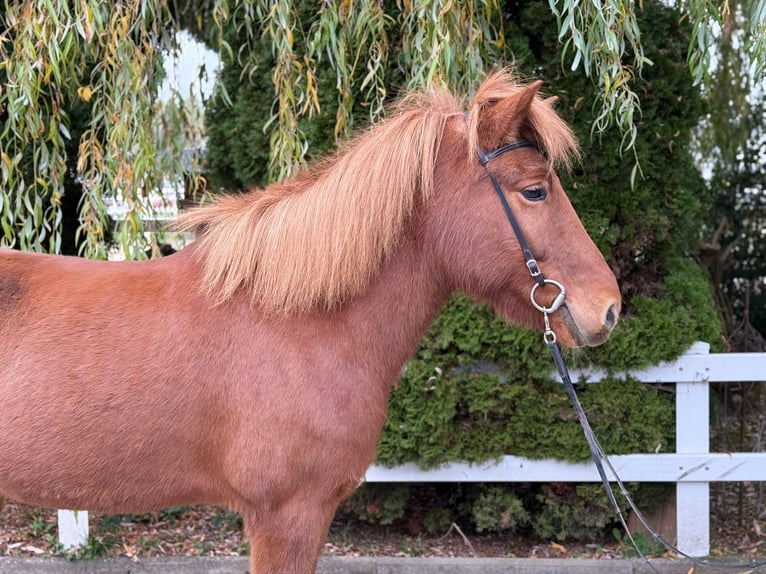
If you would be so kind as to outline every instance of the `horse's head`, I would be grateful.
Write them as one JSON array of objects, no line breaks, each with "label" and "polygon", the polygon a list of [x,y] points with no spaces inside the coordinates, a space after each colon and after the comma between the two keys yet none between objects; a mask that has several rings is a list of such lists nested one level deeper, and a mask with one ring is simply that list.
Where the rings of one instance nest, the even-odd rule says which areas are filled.
[{"label": "horse's head", "polygon": [[[498,184],[545,278],[560,282],[566,290],[563,304],[550,314],[551,326],[559,341],[568,346],[598,345],[606,340],[617,321],[621,304],[620,292],[614,275],[578,218],[553,168],[555,163],[566,163],[577,151],[576,141],[571,131],[552,109],[553,100],[542,100],[538,95],[539,82],[520,88],[510,85],[504,75],[488,79],[477,94],[471,112],[464,117],[454,116],[445,130],[435,170],[432,232],[437,234],[437,258],[453,287],[490,304],[506,319],[531,328],[543,329],[543,315],[530,301],[530,292],[536,281],[531,275],[519,240],[491,180]],[[552,284],[537,288],[535,297],[540,305],[550,307],[559,292]],[[493,157],[493,151],[521,140],[522,146],[510,146]],[[480,158],[482,151],[491,158],[484,165]]]}]

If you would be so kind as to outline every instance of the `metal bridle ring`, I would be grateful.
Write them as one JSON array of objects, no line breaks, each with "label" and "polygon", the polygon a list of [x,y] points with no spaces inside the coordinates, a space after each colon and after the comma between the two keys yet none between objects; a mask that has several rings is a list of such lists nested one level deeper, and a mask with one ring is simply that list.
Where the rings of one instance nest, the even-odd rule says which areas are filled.
[{"label": "metal bridle ring", "polygon": [[537,283],[531,288],[530,297],[532,303],[535,308],[545,314],[553,313],[564,303],[566,292],[565,287],[560,282],[550,279],[545,279],[543,284],[551,284],[559,289],[559,293],[553,301],[550,307],[546,307],[538,303],[535,299],[535,292],[541,285]]}]

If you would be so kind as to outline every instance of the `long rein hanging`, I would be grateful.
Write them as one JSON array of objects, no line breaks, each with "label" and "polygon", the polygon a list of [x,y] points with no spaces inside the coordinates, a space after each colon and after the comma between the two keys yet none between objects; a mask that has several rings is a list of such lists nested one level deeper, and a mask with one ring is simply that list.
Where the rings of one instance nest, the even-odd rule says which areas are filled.
[{"label": "long rein hanging", "polygon": [[[688,559],[698,566],[707,565],[706,561],[690,556],[668,542],[650,526],[642,513],[638,510],[627,489],[603,450],[590,425],[575,390],[566,364],[556,340],[556,335],[550,326],[549,315],[555,312],[564,302],[566,294],[565,288],[560,282],[544,277],[534,257],[517,219],[514,215],[501,186],[489,168],[489,161],[505,153],[527,147],[540,149],[534,142],[524,139],[520,139],[486,153],[477,145],[476,150],[481,164],[485,169],[523,252],[528,270],[535,281],[530,293],[531,304],[543,314],[544,326],[544,340],[549,349],[568,396],[577,414],[593,459],[607,495],[628,537],[638,554],[656,574],[661,574],[644,554],[632,536],[623,513],[617,501],[604,467],[608,468],[618,485],[621,493],[638,519],[651,535],[668,549]],[[541,305],[535,298],[537,289],[546,285],[552,285],[560,291],[549,306]],[[758,567],[765,563],[733,565],[730,567]]]}]

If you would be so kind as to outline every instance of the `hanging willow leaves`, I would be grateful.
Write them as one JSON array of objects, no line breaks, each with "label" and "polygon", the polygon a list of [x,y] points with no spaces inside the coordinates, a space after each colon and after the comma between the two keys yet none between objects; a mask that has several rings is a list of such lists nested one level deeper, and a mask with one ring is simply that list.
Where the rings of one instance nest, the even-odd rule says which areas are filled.
[{"label": "hanging willow leaves", "polygon": [[[26,4],[6,6],[5,26],[0,27],[0,109],[4,117],[0,142],[0,157],[2,164],[0,191],[2,235],[0,245],[17,245],[23,249],[56,252],[60,243],[60,205],[66,168],[62,151],[68,134],[68,118],[61,104],[65,99],[62,87],[71,73],[73,63],[67,57],[73,53],[72,45],[74,41],[71,25],[74,18],[66,7],[60,11],[45,3],[36,10]],[[20,54],[33,55],[35,66],[29,66],[27,58],[13,57]]]},{"label": "hanging willow leaves", "polygon": [[438,2],[430,0],[400,0],[399,4],[402,10],[403,47],[398,64],[408,71],[408,87],[415,88],[439,84],[462,90],[470,89],[494,63],[503,60],[501,49],[504,44],[502,6],[495,0],[477,0]]},{"label": "hanging willow leaves", "polygon": [[[220,0],[72,0],[68,2],[5,0],[0,26],[0,244],[41,251],[59,252],[62,240],[62,216],[67,177],[76,180],[82,191],[78,212],[81,255],[104,257],[111,226],[106,214],[106,199],[122,196],[129,209],[114,233],[128,257],[143,257],[147,194],[165,177],[182,178],[185,169],[180,154],[162,151],[175,145],[164,140],[178,129],[156,129],[168,109],[156,105],[156,88],[161,78],[162,54],[173,45],[173,34],[181,28],[192,29],[221,54],[244,65],[241,83],[263,74],[271,78],[273,104],[265,135],[270,147],[269,172],[273,180],[289,175],[304,162],[308,142],[301,125],[320,111],[334,114],[336,138],[345,139],[358,122],[355,114],[364,108],[373,120],[381,116],[392,85],[401,90],[440,84],[467,92],[489,68],[514,61],[507,37],[506,5],[498,0],[403,0],[387,3],[377,0]],[[594,106],[594,133],[617,124],[623,134],[622,149],[631,149],[639,129],[641,72],[650,63],[644,54],[636,16],[643,6],[632,0],[548,0],[558,19],[559,39],[566,47],[563,68],[585,72],[600,88],[601,96]],[[734,6],[748,19],[741,44],[751,57],[753,81],[761,81],[766,59],[766,0],[677,0],[693,31],[687,61],[697,81],[709,81],[710,65]],[[320,67],[329,66],[334,74],[337,106],[330,110],[320,110]],[[266,70],[252,59],[254,45],[265,39],[270,44],[273,64]],[[84,107],[89,115],[83,129],[73,123],[72,107]],[[224,41],[232,25],[244,42],[232,47]],[[226,87],[219,84],[220,94],[227,101]]]},{"label": "hanging willow leaves", "polygon": [[766,0],[750,0],[749,13],[750,33],[747,39],[748,50],[750,57],[754,64],[753,71],[753,76],[757,78],[762,78],[766,69]]},{"label": "hanging willow leaves", "polygon": [[[33,250],[59,252],[61,241],[61,203],[68,168],[65,142],[72,136],[67,107],[78,101],[90,106],[90,117],[77,147],[76,178],[82,189],[79,211],[80,254],[92,257],[105,257],[105,239],[108,223],[104,199],[122,196],[128,207],[125,218],[116,231],[127,258],[144,257],[144,220],[151,210],[144,199],[148,191],[159,187],[163,175],[158,170],[157,149],[164,146],[154,127],[155,119],[154,95],[161,63],[155,56],[168,45],[167,9],[161,0],[125,0],[114,4],[98,0],[81,0],[69,3],[33,2],[8,2],[0,24],[0,106],[5,120],[0,135],[2,226],[1,244]],[[181,174],[179,155],[175,171]]]},{"label": "hanging willow leaves", "polygon": [[[616,122],[623,135],[623,149],[631,149],[636,141],[637,131],[636,120],[640,113],[640,101],[634,90],[634,81],[641,73],[643,66],[652,63],[644,56],[635,10],[635,3],[631,0],[595,0],[591,2],[579,2],[571,0],[550,0],[550,6],[559,21],[559,39],[564,42],[563,59],[565,63],[571,58],[572,72],[581,67],[586,75],[595,77],[602,89],[603,94],[593,124],[594,132],[604,131],[611,123]],[[630,64],[623,63],[626,57],[630,59]]]},{"label": "hanging willow leaves", "polygon": [[[274,66],[271,72],[276,94],[272,118],[266,127],[271,129],[270,143],[272,152],[269,170],[275,179],[281,179],[293,173],[304,161],[307,145],[298,123],[299,116],[317,111],[316,84],[313,62],[308,54],[301,55],[295,50],[296,32],[301,29],[295,19],[295,8],[292,0],[258,0],[255,5],[255,12],[260,22],[262,33],[271,39],[274,62]],[[250,73],[254,72],[256,68],[250,68]]]},{"label": "hanging willow leaves", "polygon": [[[325,54],[336,74],[338,105],[334,132],[336,139],[348,138],[353,122],[353,108],[357,93],[361,93],[362,98],[369,111],[369,119],[375,121],[381,117],[387,92],[384,80],[384,69],[388,59],[388,43],[386,27],[390,22],[381,5],[374,2],[350,0],[342,3],[330,2],[322,4],[319,17],[312,27],[309,48],[315,59],[320,60]],[[317,100],[316,109],[320,108]]]}]

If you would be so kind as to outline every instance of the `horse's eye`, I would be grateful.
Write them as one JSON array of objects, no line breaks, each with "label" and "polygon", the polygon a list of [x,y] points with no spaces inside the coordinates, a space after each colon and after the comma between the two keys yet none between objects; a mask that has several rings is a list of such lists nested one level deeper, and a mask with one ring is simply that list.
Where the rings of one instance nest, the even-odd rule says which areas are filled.
[{"label": "horse's eye", "polygon": [[529,201],[540,201],[544,200],[547,196],[547,189],[543,186],[531,186],[522,190],[522,196]]}]

